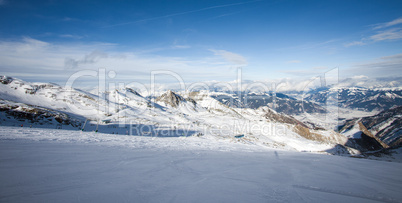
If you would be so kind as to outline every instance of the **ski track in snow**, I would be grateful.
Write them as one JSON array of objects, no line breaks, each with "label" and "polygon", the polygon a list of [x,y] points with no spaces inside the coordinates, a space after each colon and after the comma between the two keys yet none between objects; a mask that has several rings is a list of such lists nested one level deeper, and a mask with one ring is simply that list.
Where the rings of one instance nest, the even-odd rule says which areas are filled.
[{"label": "ski track in snow", "polygon": [[402,180],[400,175],[401,163],[380,161],[286,151],[251,145],[235,143],[228,140],[209,137],[160,138],[104,134],[87,132],[46,129],[34,129],[10,127],[0,127],[0,202],[344,202],[402,202],[402,195],[400,191]]}]

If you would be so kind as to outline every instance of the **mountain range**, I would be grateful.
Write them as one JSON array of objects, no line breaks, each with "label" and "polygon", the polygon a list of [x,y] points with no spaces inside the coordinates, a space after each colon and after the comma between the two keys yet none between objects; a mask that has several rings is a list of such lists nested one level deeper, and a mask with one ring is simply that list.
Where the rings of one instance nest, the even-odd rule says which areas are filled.
[{"label": "mountain range", "polygon": [[[387,109],[395,113],[383,112],[373,117],[349,120],[341,127],[339,132],[329,129],[321,128],[311,123],[299,120],[292,115],[301,115],[306,112],[316,114],[328,114],[328,110],[319,104],[325,103],[324,97],[335,89],[321,89],[309,93],[302,101],[282,93],[255,93],[238,92],[234,93],[201,91],[187,92],[176,92],[169,90],[160,94],[143,96],[133,88],[126,87],[93,94],[85,91],[63,87],[52,83],[32,83],[5,76],[0,76],[0,105],[1,125],[21,126],[71,129],[118,134],[145,136],[178,137],[196,136],[200,137],[209,136],[219,139],[227,139],[237,142],[291,150],[350,155],[356,156],[363,152],[387,147],[380,142],[385,143],[389,146],[399,146],[401,134],[400,127],[401,118],[398,106],[401,98],[399,90],[373,90],[358,88],[340,89],[340,104],[346,108],[358,108],[367,111],[375,109]],[[378,140],[379,146],[374,147],[373,140],[357,140],[351,135],[350,129],[356,129],[360,122],[371,134],[371,138]],[[392,121],[384,119],[392,115]]]},{"label": "mountain range", "polygon": [[337,101],[339,107],[354,109],[365,111],[382,111],[393,107],[402,105],[402,89],[396,88],[381,88],[371,89],[359,87],[335,87],[331,88],[320,88],[309,92],[304,96],[304,100],[312,102],[316,102],[318,104],[325,104],[328,100]]}]

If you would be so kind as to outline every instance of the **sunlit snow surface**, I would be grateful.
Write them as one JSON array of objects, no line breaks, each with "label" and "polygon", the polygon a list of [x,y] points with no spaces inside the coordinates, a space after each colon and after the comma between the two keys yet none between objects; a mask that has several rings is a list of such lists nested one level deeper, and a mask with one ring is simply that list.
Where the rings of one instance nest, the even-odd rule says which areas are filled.
[{"label": "sunlit snow surface", "polygon": [[400,190],[402,184],[401,163],[305,153],[282,151],[254,145],[248,145],[210,137],[159,138],[121,135],[109,135],[76,131],[6,127],[1,126],[0,131],[0,202],[402,202],[402,194]]}]

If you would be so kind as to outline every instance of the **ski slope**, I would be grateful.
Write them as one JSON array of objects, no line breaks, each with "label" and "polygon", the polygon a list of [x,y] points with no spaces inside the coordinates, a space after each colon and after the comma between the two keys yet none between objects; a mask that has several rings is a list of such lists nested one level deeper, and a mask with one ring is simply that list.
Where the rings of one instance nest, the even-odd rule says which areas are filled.
[{"label": "ski slope", "polygon": [[400,190],[402,183],[401,169],[402,163],[305,153],[278,150],[251,144],[244,144],[214,137],[152,137],[113,135],[89,132],[32,128],[10,127],[0,127],[0,202],[402,202],[402,194]]}]

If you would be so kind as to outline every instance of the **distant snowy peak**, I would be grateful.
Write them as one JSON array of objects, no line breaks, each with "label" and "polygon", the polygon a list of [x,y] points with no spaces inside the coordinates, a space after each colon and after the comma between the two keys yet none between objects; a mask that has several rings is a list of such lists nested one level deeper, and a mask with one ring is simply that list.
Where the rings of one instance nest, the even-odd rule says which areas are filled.
[{"label": "distant snowy peak", "polygon": [[361,87],[369,89],[397,89],[401,90],[402,88],[402,82],[401,84],[402,78],[400,76],[388,78],[369,78],[365,76],[361,75],[362,76],[357,76],[340,80],[338,84],[336,85],[339,87],[347,87],[345,88],[354,87]]},{"label": "distant snowy peak", "polygon": [[369,90],[376,91],[395,91],[402,90],[402,87],[375,87],[369,88],[371,87],[353,86],[342,86],[336,85],[338,86],[331,86],[327,88],[322,88],[325,89],[330,89],[332,91],[348,90],[353,91],[365,91]]},{"label": "distant snowy peak", "polygon": [[226,105],[230,107],[239,108],[246,108],[257,109],[265,106],[275,110],[280,113],[284,113],[289,115],[293,115],[300,114],[305,112],[310,113],[325,113],[326,111],[324,108],[314,103],[307,101],[301,101],[294,98],[290,97],[285,94],[281,93],[246,93],[242,92],[241,94],[217,93],[212,93],[211,97]]},{"label": "distant snowy peak", "polygon": [[402,90],[398,89],[370,89],[359,87],[333,87],[331,88],[322,88],[311,91],[304,96],[304,100],[324,104],[328,101],[334,101],[338,102],[339,106],[342,107],[355,109],[367,111],[380,111],[388,109],[397,106],[402,105]]}]

